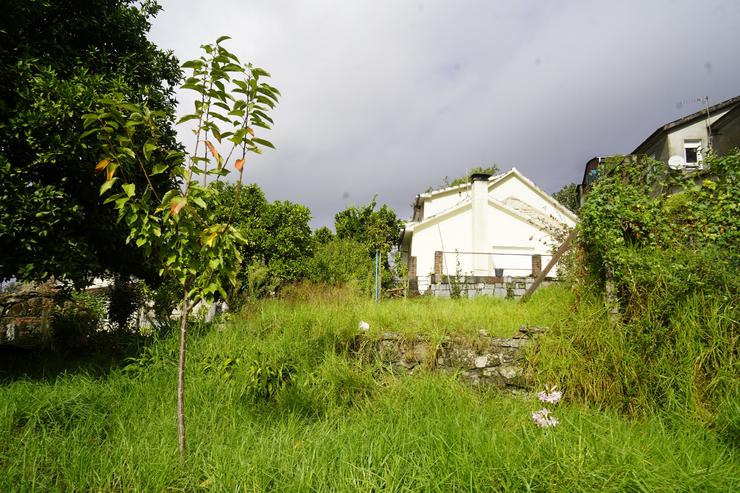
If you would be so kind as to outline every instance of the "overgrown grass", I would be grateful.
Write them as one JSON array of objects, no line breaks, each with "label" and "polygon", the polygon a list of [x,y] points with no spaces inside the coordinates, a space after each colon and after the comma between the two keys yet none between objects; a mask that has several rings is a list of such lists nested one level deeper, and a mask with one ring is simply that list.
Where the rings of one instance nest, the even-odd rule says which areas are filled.
[{"label": "overgrown grass", "polygon": [[[613,491],[732,491],[740,488],[740,454],[737,448],[689,420],[656,416],[630,421],[611,411],[599,411],[574,403],[564,404],[555,411],[562,425],[545,431],[534,426],[529,414],[541,406],[534,398],[473,389],[453,377],[426,372],[411,377],[389,375],[346,354],[360,318],[369,322],[373,331],[428,332],[461,331],[474,334],[480,329],[509,336],[521,323],[558,326],[570,296],[562,290],[547,290],[525,307],[495,300],[421,300],[385,302],[377,307],[346,293],[335,296],[314,293],[251,305],[239,317],[221,327],[195,329],[191,337],[186,388],[189,440],[188,462],[184,469],[178,465],[175,414],[176,357],[177,339],[174,335],[151,346],[126,370],[114,370],[101,378],[73,373],[46,380],[17,380],[0,385],[0,491]],[[274,393],[255,392],[268,382],[274,383]],[[285,379],[270,370],[290,369]],[[256,370],[275,378],[253,379]]]},{"label": "overgrown grass", "polygon": [[297,317],[303,317],[355,330],[360,319],[370,323],[370,335],[386,332],[397,332],[410,336],[420,334],[439,337],[452,333],[477,337],[479,330],[485,330],[492,336],[511,337],[521,325],[551,326],[560,323],[569,316],[574,296],[568,286],[554,285],[542,289],[535,294],[531,302],[522,305],[515,300],[486,297],[478,297],[470,299],[448,299],[426,296],[410,299],[388,299],[375,306],[371,299],[358,297],[354,291],[348,289],[333,291],[318,287],[301,287],[286,291],[282,299],[269,301],[261,305],[260,315],[277,319],[288,316],[285,310],[285,303],[299,308],[292,313]]},{"label": "overgrown grass", "polygon": [[573,316],[540,339],[538,349],[530,358],[541,381],[556,382],[567,389],[570,397],[583,403],[616,409],[635,416],[665,412],[686,416],[714,427],[732,442],[740,439],[740,410],[738,405],[740,364],[737,357],[738,341],[738,306],[721,296],[707,296],[699,294],[676,306],[668,317],[655,318],[649,310],[641,317],[624,322],[610,319],[600,299],[585,296],[574,309]]}]

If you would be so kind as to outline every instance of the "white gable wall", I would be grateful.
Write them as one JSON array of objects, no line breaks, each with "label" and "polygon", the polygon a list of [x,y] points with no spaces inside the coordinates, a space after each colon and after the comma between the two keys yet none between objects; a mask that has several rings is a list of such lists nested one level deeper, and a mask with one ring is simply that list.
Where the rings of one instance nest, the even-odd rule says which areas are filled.
[{"label": "white gable wall", "polygon": [[574,226],[575,222],[559,211],[551,202],[522,181],[516,174],[512,173],[495,184],[493,188],[489,193],[490,197],[502,201],[510,197],[514,197],[538,209],[543,213],[570,227]]},{"label": "white gable wall", "polygon": [[470,188],[462,188],[459,190],[454,190],[444,193],[440,193],[425,201],[424,204],[423,219],[426,219],[445,211],[449,210],[462,203],[470,199]]}]

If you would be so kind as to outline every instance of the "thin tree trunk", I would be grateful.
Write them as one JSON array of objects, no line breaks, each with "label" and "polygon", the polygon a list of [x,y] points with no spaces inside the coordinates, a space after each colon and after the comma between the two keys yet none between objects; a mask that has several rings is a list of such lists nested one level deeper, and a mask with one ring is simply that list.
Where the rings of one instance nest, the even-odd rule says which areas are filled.
[{"label": "thin tree trunk", "polygon": [[184,465],[185,461],[186,443],[184,403],[184,381],[186,350],[186,344],[187,324],[190,307],[186,288],[183,300],[183,304],[181,320],[180,346],[178,372],[178,388],[177,393],[178,399],[177,406],[179,451],[181,464]]}]

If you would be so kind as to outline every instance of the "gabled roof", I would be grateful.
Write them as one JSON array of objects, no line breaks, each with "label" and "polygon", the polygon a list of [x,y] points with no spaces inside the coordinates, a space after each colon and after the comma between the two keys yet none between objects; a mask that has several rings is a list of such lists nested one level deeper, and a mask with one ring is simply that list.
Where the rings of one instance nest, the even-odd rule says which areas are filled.
[{"label": "gabled roof", "polygon": [[[666,124],[657,129],[634,150],[631,154],[642,154],[656,141],[659,136],[675,128],[690,124],[702,119],[706,119],[707,111],[706,108]],[[740,104],[740,96],[737,96],[712,106],[708,108],[709,115],[734,107],[733,106]]]},{"label": "gabled roof", "polygon": [[[553,206],[556,210],[573,221],[577,222],[577,216],[523,175],[515,167],[507,172],[489,177],[488,186],[489,191],[498,184],[502,183],[511,177],[517,177],[527,186]],[[536,226],[541,227],[550,222],[546,215],[520,200],[508,201],[511,203],[505,203],[489,197],[489,203],[503,209],[517,217]],[[420,221],[411,221],[406,223],[401,238],[408,232],[412,232],[418,227],[443,218],[454,215],[471,206],[472,200],[468,197],[448,209],[441,211]],[[465,184],[438,190],[417,196],[417,205],[420,198],[428,199],[437,194],[469,188],[471,183]],[[516,207],[516,204],[524,204],[528,207]]]}]

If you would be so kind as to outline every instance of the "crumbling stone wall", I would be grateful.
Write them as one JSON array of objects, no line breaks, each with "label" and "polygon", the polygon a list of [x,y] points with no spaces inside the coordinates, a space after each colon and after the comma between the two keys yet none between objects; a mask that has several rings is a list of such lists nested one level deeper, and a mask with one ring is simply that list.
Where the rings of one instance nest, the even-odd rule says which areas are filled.
[{"label": "crumbling stone wall", "polygon": [[50,338],[50,324],[57,294],[57,290],[52,286],[45,284],[37,286],[29,285],[15,292],[7,293],[0,293],[0,344],[29,345],[36,345]]},{"label": "crumbling stone wall", "polygon": [[489,337],[485,331],[480,331],[478,337],[472,339],[456,335],[451,335],[436,343],[423,336],[407,338],[397,333],[383,333],[378,339],[363,335],[358,337],[356,351],[362,358],[378,360],[392,371],[414,373],[424,369],[452,373],[456,372],[473,385],[492,385],[500,388],[519,389],[528,389],[532,384],[526,374],[524,350],[533,343],[531,335],[543,332],[542,328],[522,326],[514,337],[510,338]]}]

